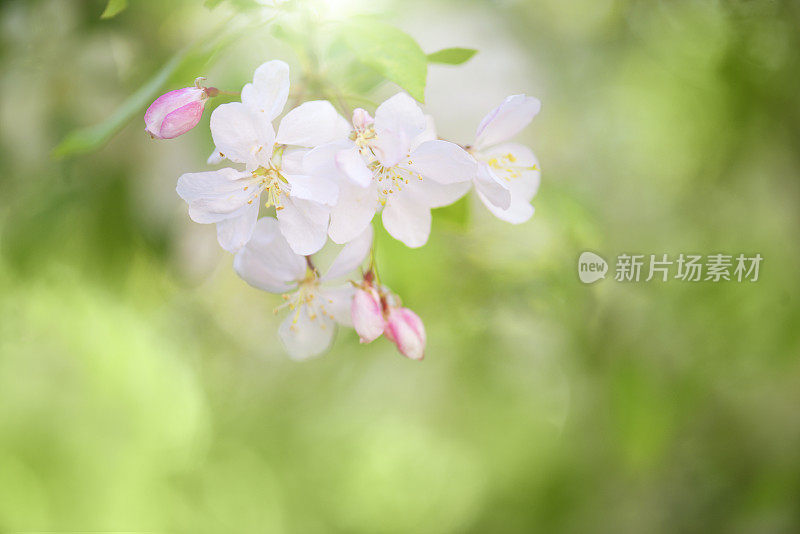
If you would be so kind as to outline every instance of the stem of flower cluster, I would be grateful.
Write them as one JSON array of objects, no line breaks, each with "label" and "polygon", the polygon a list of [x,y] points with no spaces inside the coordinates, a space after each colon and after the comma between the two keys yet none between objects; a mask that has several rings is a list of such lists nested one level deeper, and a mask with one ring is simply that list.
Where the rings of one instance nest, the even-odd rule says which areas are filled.
[{"label": "stem of flower cluster", "polygon": [[380,278],[375,260],[375,252],[374,245],[370,250],[369,256],[370,260],[368,269],[367,273],[371,273],[375,280],[377,285],[380,286]]},{"label": "stem of flower cluster", "polygon": [[340,108],[340,111],[344,114],[345,118],[349,120],[353,114],[353,110],[351,106],[350,106],[342,93],[336,90],[335,94],[335,98]]},{"label": "stem of flower cluster", "polygon": [[240,97],[242,92],[238,91],[229,91],[217,89],[218,94],[232,96]]},{"label": "stem of flower cluster", "polygon": [[316,268],[310,255],[309,256],[305,256],[306,262],[307,265],[310,270],[316,274],[318,273]]}]

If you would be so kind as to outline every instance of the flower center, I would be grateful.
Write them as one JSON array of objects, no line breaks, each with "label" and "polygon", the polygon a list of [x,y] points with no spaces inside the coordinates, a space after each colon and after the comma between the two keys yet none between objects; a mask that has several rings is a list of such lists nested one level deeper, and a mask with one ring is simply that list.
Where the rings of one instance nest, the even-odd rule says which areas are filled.
[{"label": "flower center", "polygon": [[[391,195],[402,190],[413,179],[423,180],[422,176],[404,167],[397,165],[387,167],[381,164],[375,153],[377,136],[373,124],[364,128],[356,128],[350,136],[358,148],[363,157],[369,162],[367,166],[373,172],[373,180],[378,184],[378,199],[381,205],[385,206],[388,199]],[[412,165],[412,161],[408,160],[408,165]]]},{"label": "flower center", "polygon": [[393,194],[402,190],[403,187],[409,184],[411,179],[423,180],[422,176],[397,165],[389,167],[385,167],[376,160],[367,166],[372,170],[374,179],[378,185],[378,199],[384,207],[388,198]]},{"label": "flower center", "polygon": [[373,159],[375,157],[372,148],[377,139],[377,135],[373,126],[371,125],[364,128],[357,128],[351,133],[350,138],[358,148],[361,155],[369,160]]},{"label": "flower center", "polygon": [[376,139],[377,135],[373,125],[372,125],[361,128],[356,127],[354,131],[351,133],[350,138],[352,140],[359,146],[363,146],[368,144],[372,140]]},{"label": "flower center", "polygon": [[[267,198],[265,203],[265,207],[275,206],[276,210],[283,209],[281,197],[285,193],[283,190],[283,185],[288,183],[284,176],[281,174],[280,169],[272,164],[268,167],[260,166],[251,173],[256,182],[256,191],[253,197],[247,202],[250,204],[263,192],[267,192]],[[244,188],[247,190],[249,186]]]},{"label": "flower center", "polygon": [[522,167],[516,164],[518,159],[510,152],[502,155],[489,158],[483,157],[478,159],[488,164],[494,170],[496,175],[509,181],[521,176],[523,171],[530,170],[538,170],[536,165],[528,167]]},{"label": "flower center", "polygon": [[[282,295],[284,303],[273,310],[275,314],[284,308],[289,308],[293,313],[293,317],[292,324],[290,328],[295,331],[300,314],[305,306],[308,316],[311,321],[316,321],[320,315],[333,319],[333,315],[325,308],[326,304],[333,304],[330,300],[326,303],[319,295],[319,280],[313,272],[309,272],[305,279],[299,282],[298,289],[292,293],[287,293]],[[321,329],[327,327],[323,321],[320,325]]]}]

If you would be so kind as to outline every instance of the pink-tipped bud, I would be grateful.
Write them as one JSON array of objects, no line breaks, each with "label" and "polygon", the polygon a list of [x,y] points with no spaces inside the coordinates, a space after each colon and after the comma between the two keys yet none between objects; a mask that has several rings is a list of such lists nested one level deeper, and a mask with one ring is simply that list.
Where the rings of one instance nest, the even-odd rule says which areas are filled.
[{"label": "pink-tipped bud", "polygon": [[205,88],[194,86],[171,91],[161,96],[152,103],[145,113],[144,119],[146,126],[145,131],[155,138],[162,139],[171,139],[186,133],[197,125],[201,118],[205,107],[205,102],[209,96]]},{"label": "pink-tipped bud", "polygon": [[396,344],[401,354],[411,359],[418,360],[423,360],[426,341],[426,336],[424,326],[422,320],[414,312],[407,308],[391,308],[388,315],[387,325],[385,331],[386,337]]},{"label": "pink-tipped bud", "polygon": [[367,128],[373,124],[374,120],[372,116],[365,110],[361,108],[358,108],[353,111],[353,126],[358,130],[363,130]]},{"label": "pink-tipped bud", "polygon": [[386,327],[386,321],[383,316],[380,298],[376,291],[370,287],[366,289],[357,289],[351,305],[351,316],[354,328],[360,337],[360,343],[366,343],[371,342],[380,336]]}]

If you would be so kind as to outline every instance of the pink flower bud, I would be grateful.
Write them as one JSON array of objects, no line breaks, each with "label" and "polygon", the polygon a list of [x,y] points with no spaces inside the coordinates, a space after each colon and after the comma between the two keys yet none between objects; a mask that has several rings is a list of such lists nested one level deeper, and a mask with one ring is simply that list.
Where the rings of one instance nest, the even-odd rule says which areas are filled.
[{"label": "pink flower bud", "polygon": [[361,343],[368,343],[379,337],[383,332],[386,326],[386,322],[383,316],[380,299],[376,291],[371,288],[357,290],[351,304],[351,314],[353,325],[360,338]]},{"label": "pink flower bud", "polygon": [[356,130],[363,130],[370,126],[374,123],[374,120],[367,111],[361,108],[358,108],[353,111],[353,124]]},{"label": "pink flower bud", "polygon": [[145,113],[144,119],[146,126],[145,130],[154,138],[163,139],[172,139],[187,132],[197,125],[202,116],[206,100],[208,96],[204,88],[196,87],[188,87],[168,92],[161,96],[152,103]]},{"label": "pink flower bud", "polygon": [[385,331],[386,337],[396,344],[400,353],[409,358],[416,360],[422,360],[424,356],[424,352],[426,341],[426,336],[424,326],[421,319],[412,311],[407,308],[391,308],[389,312],[387,324]]}]

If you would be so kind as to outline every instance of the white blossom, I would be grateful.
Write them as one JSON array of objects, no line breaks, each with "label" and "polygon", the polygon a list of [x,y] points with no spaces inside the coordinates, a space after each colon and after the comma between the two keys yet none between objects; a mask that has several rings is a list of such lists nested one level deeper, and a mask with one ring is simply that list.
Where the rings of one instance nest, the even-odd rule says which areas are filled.
[{"label": "white blossom", "polygon": [[475,142],[467,149],[479,162],[478,172],[474,179],[474,185],[480,199],[495,216],[510,223],[518,224],[527,221],[534,214],[534,209],[530,202],[538,190],[540,178],[537,159],[529,148],[509,141],[528,125],[541,108],[539,99],[522,95],[514,95],[508,97],[496,108],[486,115],[478,127]]},{"label": "white blossom", "polygon": [[281,121],[276,135],[271,121],[283,110],[289,91],[289,67],[281,61],[269,61],[256,70],[253,82],[243,86],[241,102],[224,104],[215,109],[211,117],[211,132],[216,148],[208,162],[213,163],[225,159],[243,166],[243,171],[232,168],[181,175],[176,191],[189,205],[189,216],[198,223],[216,223],[219,243],[226,251],[237,252],[251,237],[259,212],[262,194],[267,207],[275,207],[281,231],[293,250],[299,254],[306,255],[318,251],[326,241],[330,208],[337,201],[338,189],[330,180],[303,174],[302,162],[304,154],[311,148],[347,135],[349,126],[328,101],[307,102],[290,111]]},{"label": "white blossom", "polygon": [[339,187],[338,201],[331,209],[329,236],[335,243],[346,243],[362,232],[378,211],[382,209],[382,221],[389,234],[411,247],[423,246],[429,237],[431,222],[431,209],[452,203],[466,192],[475,173],[476,162],[464,149],[453,143],[437,139],[432,124],[412,98],[401,92],[377,107],[374,119],[362,108],[353,113],[353,131],[350,138],[317,147],[304,157],[304,168],[307,175],[332,178]]},{"label": "white blossom", "polygon": [[144,116],[145,130],[152,138],[163,139],[170,139],[180,136],[194,128],[201,119],[209,94],[208,90],[200,85],[202,78],[198,78],[195,86],[171,91],[157,98],[147,109]]},{"label": "white blossom", "polygon": [[352,327],[351,305],[356,288],[350,283],[332,284],[333,280],[340,279],[362,264],[372,246],[372,229],[369,225],[362,234],[343,247],[323,276],[308,264],[306,258],[294,252],[278,228],[279,222],[270,216],[258,219],[252,239],[234,257],[234,269],[246,282],[255,287],[273,293],[282,293],[285,302],[280,308],[287,308],[289,312],[279,327],[279,336],[291,357],[295,359],[306,359],[320,354],[327,350],[332,342],[337,324]]},{"label": "white blossom", "polygon": [[[510,141],[539,113],[540,101],[524,95],[512,95],[486,116],[477,129],[475,142],[465,148],[437,137],[434,123],[411,97],[401,92],[383,102],[372,117],[365,109],[356,109],[349,124],[328,101],[307,101],[284,114],[276,131],[272,123],[283,111],[289,95],[289,67],[282,61],[269,61],[256,69],[252,82],[242,87],[241,101],[221,105],[212,112],[210,127],[215,147],[207,162],[213,166],[229,160],[234,166],[211,171],[185,174],[178,179],[177,193],[187,202],[190,216],[195,222],[216,224],[220,246],[235,253],[234,269],[248,284],[268,292],[282,294],[288,314],[279,327],[279,337],[292,358],[305,360],[329,349],[338,325],[353,326],[364,344],[385,335],[406,358],[422,360],[427,338],[422,320],[379,281],[374,261],[359,282],[340,282],[361,265],[371,250],[373,237],[371,221],[378,212],[388,233],[411,248],[426,244],[431,230],[431,209],[452,204],[474,185],[480,199],[494,215],[513,224],[529,220],[534,210],[530,203],[539,186],[538,162],[529,148]],[[166,94],[149,109],[144,120],[155,135],[169,138],[194,126],[206,99],[193,90]],[[319,273],[311,256],[322,248],[328,238],[343,247],[324,275]],[[261,202],[277,215],[259,218]]]}]

